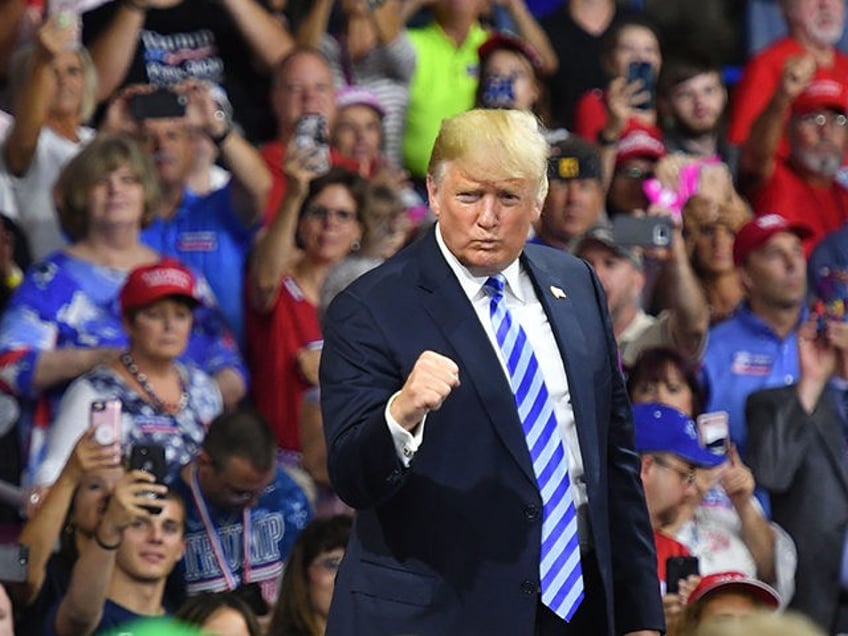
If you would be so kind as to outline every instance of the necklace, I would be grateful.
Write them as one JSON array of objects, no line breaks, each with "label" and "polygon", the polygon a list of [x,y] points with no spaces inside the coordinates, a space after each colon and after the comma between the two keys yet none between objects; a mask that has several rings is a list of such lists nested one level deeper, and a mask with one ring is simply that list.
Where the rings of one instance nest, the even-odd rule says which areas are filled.
[{"label": "necklace", "polygon": [[177,372],[180,379],[180,386],[181,392],[179,400],[176,404],[164,402],[156,393],[146,374],[140,371],[138,366],[129,352],[124,352],[120,358],[121,362],[126,369],[141,387],[155,408],[160,411],[172,413],[178,413],[185,409],[188,403],[189,398],[182,373]]}]

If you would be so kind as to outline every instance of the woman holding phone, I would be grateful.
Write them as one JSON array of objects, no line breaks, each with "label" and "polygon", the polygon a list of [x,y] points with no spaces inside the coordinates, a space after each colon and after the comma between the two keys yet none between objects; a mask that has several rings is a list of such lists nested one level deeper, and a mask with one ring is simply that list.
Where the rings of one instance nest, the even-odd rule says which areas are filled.
[{"label": "woman holding phone", "polygon": [[211,378],[195,366],[178,361],[187,345],[193,322],[193,310],[200,302],[194,277],[188,269],[176,261],[167,259],[133,269],[119,295],[124,327],[129,337],[129,347],[109,363],[96,367],[72,383],[62,399],[57,416],[47,435],[46,458],[36,476],[36,484],[49,484],[65,461],[76,440],[85,432],[87,422],[91,422],[95,438],[106,445],[120,440],[122,446],[150,444],[164,447],[166,467],[165,483],[172,481],[182,466],[190,462],[199,450],[209,422],[222,410],[222,395]]}]

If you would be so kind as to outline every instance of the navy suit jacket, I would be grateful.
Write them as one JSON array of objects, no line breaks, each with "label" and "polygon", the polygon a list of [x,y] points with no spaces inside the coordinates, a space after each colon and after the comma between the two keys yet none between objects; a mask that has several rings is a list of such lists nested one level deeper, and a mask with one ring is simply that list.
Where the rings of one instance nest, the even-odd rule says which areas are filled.
[{"label": "navy suit jacket", "polygon": [[[331,480],[340,497],[358,511],[353,533],[336,582],[327,634],[532,634],[537,609],[541,526],[541,500],[511,389],[489,338],[430,232],[399,255],[356,281],[331,304],[324,327],[325,342],[321,364],[322,405]],[[604,589],[588,589],[586,595],[603,595],[612,635],[638,629],[664,629],[652,535],[641,486],[638,457],[633,450],[632,421],[602,290],[587,264],[562,252],[539,246],[527,246],[521,258],[548,316],[566,369],[585,471],[591,529]],[[398,458],[383,413],[388,400],[401,387],[421,353],[427,349],[445,355],[458,363],[461,385],[452,391],[439,410],[428,413],[421,446],[407,469]],[[567,297],[555,298],[551,286],[561,289]]]}]

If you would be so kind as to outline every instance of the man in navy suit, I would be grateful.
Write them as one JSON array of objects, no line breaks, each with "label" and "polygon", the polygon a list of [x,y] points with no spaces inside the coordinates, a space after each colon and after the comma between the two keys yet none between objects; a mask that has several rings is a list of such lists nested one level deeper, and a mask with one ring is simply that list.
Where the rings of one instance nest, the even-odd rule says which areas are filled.
[{"label": "man in navy suit", "polygon": [[[523,245],[532,222],[538,218],[547,190],[547,146],[533,117],[522,112],[474,110],[444,121],[431,157],[427,180],[430,203],[439,223],[419,241],[342,292],[327,311],[321,369],[322,404],[331,479],[341,498],[358,510],[355,527],[337,579],[327,634],[506,635],[655,635],[664,629],[652,537],[633,446],[632,422],[601,286],[586,263],[547,247]],[[584,595],[567,621],[544,600],[549,584],[540,571],[540,559],[575,536],[573,530],[542,542],[550,495],[541,490],[519,411],[520,398],[511,385],[512,362],[504,359],[490,313],[495,311],[488,281],[497,274],[506,279],[501,299],[533,349],[553,413],[550,438],[564,449],[568,472],[558,485],[570,481],[569,498],[576,521]]]}]

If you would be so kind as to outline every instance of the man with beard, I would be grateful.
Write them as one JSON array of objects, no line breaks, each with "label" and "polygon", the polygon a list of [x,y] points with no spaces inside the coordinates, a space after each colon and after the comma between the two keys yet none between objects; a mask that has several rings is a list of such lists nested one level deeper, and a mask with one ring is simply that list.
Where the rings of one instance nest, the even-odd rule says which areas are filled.
[{"label": "man with beard", "polygon": [[[754,141],[751,137],[764,136],[753,124],[764,114],[769,123],[766,127],[780,137],[785,119],[785,111],[770,113],[771,101],[778,93],[785,67],[791,61],[796,64],[799,58],[806,58],[819,69],[831,71],[838,77],[848,76],[848,56],[835,49],[835,43],[839,41],[844,29],[845,0],[780,0],[789,34],[750,59],[745,68],[742,78],[734,91],[728,138],[731,143],[738,146]],[[779,153],[784,158],[789,150],[785,137],[780,143]]]},{"label": "man with beard", "polygon": [[666,151],[670,153],[682,153],[693,158],[719,158],[729,166],[735,174],[737,151],[729,145],[721,129],[722,117],[728,102],[727,90],[722,80],[720,67],[705,58],[690,56],[670,59],[664,63],[658,82],[657,90],[660,107],[668,116],[662,123]]},{"label": "man with beard", "polygon": [[848,217],[848,192],[836,179],[837,172],[842,164],[848,124],[848,86],[844,85],[845,77],[815,69],[811,58],[796,58],[788,63],[779,89],[769,108],[775,106],[789,112],[786,128],[790,154],[784,160],[778,153],[779,135],[773,134],[765,148],[743,147],[740,163],[740,176],[747,180],[749,196],[756,214],[779,213],[787,219],[805,223],[813,232],[804,244],[807,255],[824,235],[841,227]]}]

